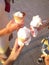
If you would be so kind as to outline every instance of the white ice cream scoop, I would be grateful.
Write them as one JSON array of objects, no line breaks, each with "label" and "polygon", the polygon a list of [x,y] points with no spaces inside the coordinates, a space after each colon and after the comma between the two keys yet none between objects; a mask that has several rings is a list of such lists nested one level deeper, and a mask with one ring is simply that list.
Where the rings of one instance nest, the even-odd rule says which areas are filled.
[{"label": "white ice cream scoop", "polygon": [[21,17],[23,17],[23,14],[19,11],[15,13],[14,12],[14,16]]},{"label": "white ice cream scoop", "polygon": [[36,37],[37,36],[39,31],[38,32],[38,28],[41,24],[42,26],[42,21],[40,17],[38,16],[40,15],[36,15],[35,17],[34,15],[30,23],[30,29],[33,37]]},{"label": "white ice cream scoop", "polygon": [[30,30],[26,27],[25,26],[22,28],[20,28],[17,34],[18,38],[18,45],[22,45],[23,44],[28,45],[30,43],[31,39]]},{"label": "white ice cream scoop", "polygon": [[33,17],[30,24],[31,25],[34,27],[40,27],[38,26],[42,25],[42,21],[40,17],[38,16],[40,15],[35,15],[37,16],[33,16]]}]

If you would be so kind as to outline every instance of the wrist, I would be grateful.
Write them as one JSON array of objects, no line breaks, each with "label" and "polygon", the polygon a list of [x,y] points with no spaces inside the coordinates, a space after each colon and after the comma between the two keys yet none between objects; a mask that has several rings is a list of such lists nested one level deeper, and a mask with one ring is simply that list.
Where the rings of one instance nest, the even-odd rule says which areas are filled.
[{"label": "wrist", "polygon": [[10,62],[14,62],[14,60],[10,57],[12,56],[9,56],[8,61]]},{"label": "wrist", "polygon": [[3,65],[12,65],[14,61],[9,58],[8,58]]}]

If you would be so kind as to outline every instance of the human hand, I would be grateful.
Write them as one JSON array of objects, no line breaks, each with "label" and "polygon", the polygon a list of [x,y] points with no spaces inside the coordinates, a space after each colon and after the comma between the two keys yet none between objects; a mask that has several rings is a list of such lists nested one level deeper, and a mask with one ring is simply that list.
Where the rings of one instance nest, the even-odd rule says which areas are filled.
[{"label": "human hand", "polygon": [[47,56],[43,54],[43,55],[40,56],[45,59],[44,60],[44,61],[46,65],[49,65],[49,55],[47,55]]},{"label": "human hand", "polygon": [[23,50],[24,45],[20,46],[18,46],[18,42],[16,38],[16,40],[14,46],[9,57],[10,60],[12,61],[16,60],[21,52],[22,48]]},{"label": "human hand", "polygon": [[24,23],[24,21],[23,21],[19,24],[18,24],[11,20],[6,26],[7,29],[10,33],[16,30],[19,30],[19,28],[23,27]]},{"label": "human hand", "polygon": [[18,43],[17,38],[14,45],[14,46],[11,52],[11,53],[8,58],[4,63],[3,65],[13,65],[13,62],[17,59],[20,54],[22,49],[24,46],[25,45],[19,46],[18,47]]}]

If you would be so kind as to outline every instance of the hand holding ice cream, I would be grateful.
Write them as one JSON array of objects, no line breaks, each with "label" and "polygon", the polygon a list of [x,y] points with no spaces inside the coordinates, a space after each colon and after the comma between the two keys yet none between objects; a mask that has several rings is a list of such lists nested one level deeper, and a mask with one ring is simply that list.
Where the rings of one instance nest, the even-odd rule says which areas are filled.
[{"label": "hand holding ice cream", "polygon": [[6,26],[6,29],[8,29],[8,33],[9,33],[15,30],[19,30],[20,28],[24,26],[25,13],[26,12],[17,11],[19,12],[14,13],[13,17]]},{"label": "hand holding ice cream", "polygon": [[22,28],[20,28],[17,34],[18,38],[18,45],[20,46],[24,44],[27,45],[30,43],[31,39],[30,30],[26,27],[25,26]]}]

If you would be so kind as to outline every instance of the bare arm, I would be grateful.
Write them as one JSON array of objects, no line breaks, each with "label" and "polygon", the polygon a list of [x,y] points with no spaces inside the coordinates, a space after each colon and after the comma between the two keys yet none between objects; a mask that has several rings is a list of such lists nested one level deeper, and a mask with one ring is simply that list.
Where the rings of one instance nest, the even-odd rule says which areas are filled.
[{"label": "bare arm", "polygon": [[23,45],[19,47],[18,45],[17,38],[14,45],[14,46],[9,57],[5,62],[3,65],[12,65],[15,60],[17,60],[17,59],[20,54],[22,49],[23,49],[24,45]]},{"label": "bare arm", "polygon": [[14,31],[19,29],[19,28],[23,26],[23,22],[20,24],[13,23],[15,22],[11,20],[6,26],[6,27],[1,30],[0,31],[0,36],[6,35]]},{"label": "bare arm", "polygon": [[8,32],[9,31],[5,28],[1,30],[0,31],[0,36],[6,35]]},{"label": "bare arm", "polygon": [[13,65],[13,61],[12,61],[8,58],[4,64],[2,65]]}]

